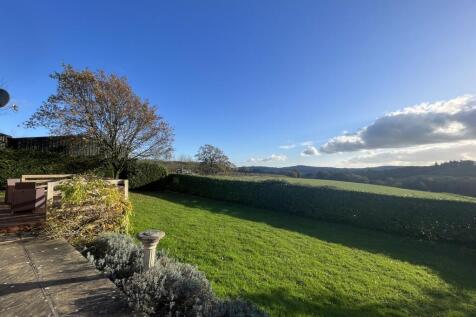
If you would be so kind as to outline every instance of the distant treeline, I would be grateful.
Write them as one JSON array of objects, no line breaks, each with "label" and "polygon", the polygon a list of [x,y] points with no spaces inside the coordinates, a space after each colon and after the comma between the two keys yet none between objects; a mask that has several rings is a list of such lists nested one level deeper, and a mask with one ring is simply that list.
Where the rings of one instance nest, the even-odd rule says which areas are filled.
[{"label": "distant treeline", "polygon": [[335,180],[382,185],[436,192],[445,192],[471,196],[476,196],[476,162],[472,161],[451,161],[445,163],[428,166],[419,166],[403,167],[389,166],[370,168],[337,168],[302,166],[297,166],[280,168],[266,167],[241,167],[237,170],[242,173],[257,173],[274,174],[305,178]]},{"label": "distant treeline", "polygon": [[199,174],[201,173],[200,169],[199,162],[194,161],[190,160],[185,161],[173,160],[175,161],[170,160],[172,161],[160,161],[160,164],[165,167],[166,167],[169,173],[180,173],[184,171],[189,172],[195,174]]}]

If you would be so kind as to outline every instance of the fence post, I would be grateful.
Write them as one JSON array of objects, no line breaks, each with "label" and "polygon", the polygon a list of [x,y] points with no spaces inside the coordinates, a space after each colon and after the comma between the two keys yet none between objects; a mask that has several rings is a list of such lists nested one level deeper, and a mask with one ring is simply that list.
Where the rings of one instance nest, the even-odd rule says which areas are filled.
[{"label": "fence post", "polygon": [[55,182],[48,182],[47,185],[47,195],[46,193],[47,198],[47,202],[49,202],[53,200],[54,192],[54,188]]},{"label": "fence post", "polygon": [[125,179],[124,182],[124,196],[127,200],[129,196],[128,197],[129,193],[129,184],[128,179]]}]

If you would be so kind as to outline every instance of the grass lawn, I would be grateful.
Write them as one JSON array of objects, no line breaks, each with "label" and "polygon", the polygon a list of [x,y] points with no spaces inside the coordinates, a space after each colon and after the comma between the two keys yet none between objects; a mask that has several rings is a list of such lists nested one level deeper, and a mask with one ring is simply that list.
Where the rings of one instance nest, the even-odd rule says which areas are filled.
[{"label": "grass lawn", "polygon": [[348,226],[321,222],[311,219],[252,208],[246,206],[169,192],[163,193],[132,193],[131,198],[135,212],[132,221],[134,233],[151,228],[163,229],[167,235],[158,246],[168,249],[171,255],[183,261],[195,264],[207,275],[215,291],[221,296],[243,297],[256,303],[274,316],[476,316],[476,250],[442,243],[426,242]]},{"label": "grass lawn", "polygon": [[471,197],[448,193],[439,193],[413,190],[387,186],[361,183],[350,182],[318,179],[293,178],[284,176],[276,176],[261,175],[257,176],[213,176],[219,178],[240,180],[249,181],[280,180],[282,180],[292,184],[322,187],[330,187],[338,190],[364,192],[402,197],[410,197],[428,199],[444,200],[476,202],[476,197]]}]

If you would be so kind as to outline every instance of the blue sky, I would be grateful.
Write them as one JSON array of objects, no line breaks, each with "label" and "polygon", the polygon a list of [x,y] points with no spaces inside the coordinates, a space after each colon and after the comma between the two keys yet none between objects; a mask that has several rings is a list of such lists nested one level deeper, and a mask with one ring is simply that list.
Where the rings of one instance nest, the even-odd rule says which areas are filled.
[{"label": "blue sky", "polygon": [[[258,165],[281,166],[300,164],[323,166],[368,166],[386,164],[425,164],[437,160],[476,158],[476,134],[471,127],[476,113],[476,103],[472,95],[476,94],[476,1],[303,1],[247,1],[190,1],[138,1],[121,3],[113,1],[9,1],[2,4],[0,66],[0,84],[8,89],[21,110],[17,113],[0,112],[0,132],[21,136],[44,135],[44,130],[28,130],[17,127],[55,90],[55,83],[47,76],[66,62],[78,68],[102,69],[127,76],[135,91],[152,102],[175,129],[175,155],[193,155],[201,144],[209,143],[222,148],[237,165]],[[424,102],[430,103],[426,105],[401,110]],[[428,129],[415,129],[422,125]]]}]

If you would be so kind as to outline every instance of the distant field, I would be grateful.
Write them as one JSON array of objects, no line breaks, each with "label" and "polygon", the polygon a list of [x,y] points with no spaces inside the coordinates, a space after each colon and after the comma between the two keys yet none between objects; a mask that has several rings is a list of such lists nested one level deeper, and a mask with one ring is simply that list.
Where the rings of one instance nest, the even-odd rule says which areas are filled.
[{"label": "distant field", "polygon": [[292,317],[333,316],[349,317],[354,316],[380,317],[387,316],[476,316],[476,277],[475,273],[476,254],[475,250],[448,244],[416,240],[344,225],[323,222],[294,215],[289,215],[241,205],[170,192],[160,193],[145,193],[130,193],[135,212],[132,218],[133,233],[152,228],[164,230],[167,236],[160,242],[159,247],[168,249],[171,255],[183,261],[196,265],[206,274],[216,292],[221,296],[243,297],[254,302],[274,316]]},{"label": "distant field", "polygon": [[321,187],[331,187],[339,190],[363,192],[394,196],[403,197],[409,197],[440,200],[450,200],[457,201],[476,202],[476,197],[470,197],[447,193],[437,193],[414,190],[378,185],[358,183],[340,181],[316,179],[294,178],[284,176],[262,175],[258,176],[214,176],[217,178],[232,179],[236,179],[250,181],[278,180],[282,180],[292,184],[296,184],[303,185]]}]

